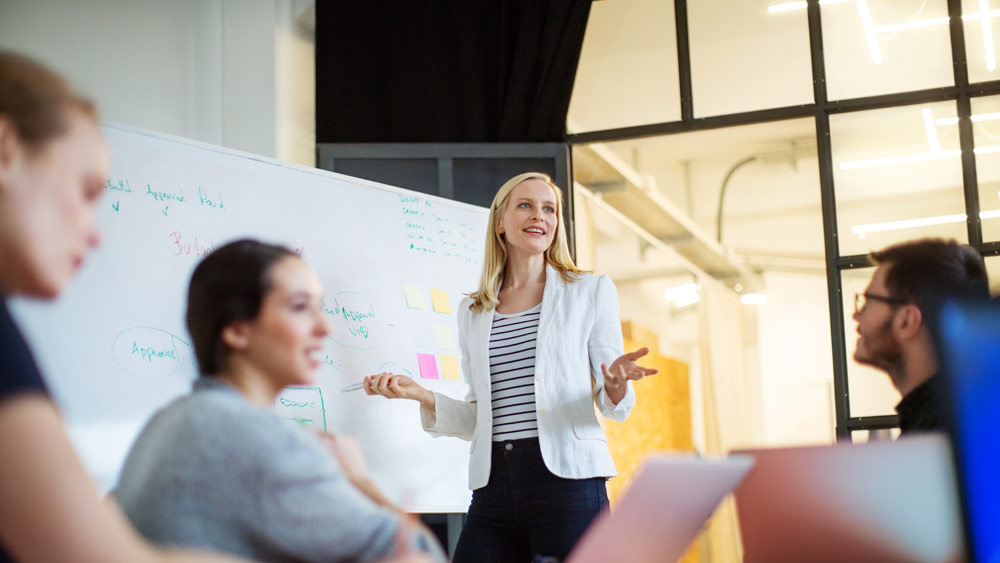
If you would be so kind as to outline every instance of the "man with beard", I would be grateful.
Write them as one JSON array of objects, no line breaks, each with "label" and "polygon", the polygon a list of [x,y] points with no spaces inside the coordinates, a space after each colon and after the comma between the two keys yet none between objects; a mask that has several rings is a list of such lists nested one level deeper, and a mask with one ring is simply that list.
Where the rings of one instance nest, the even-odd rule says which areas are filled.
[{"label": "man with beard", "polygon": [[902,434],[942,429],[945,424],[945,402],[942,379],[936,376],[940,369],[931,320],[939,304],[947,298],[988,298],[988,284],[983,258],[970,246],[939,239],[925,239],[894,245],[870,255],[877,268],[865,292],[855,296],[855,311],[853,317],[857,324],[858,339],[854,358],[858,363],[870,365],[886,372],[903,398],[896,407]]}]

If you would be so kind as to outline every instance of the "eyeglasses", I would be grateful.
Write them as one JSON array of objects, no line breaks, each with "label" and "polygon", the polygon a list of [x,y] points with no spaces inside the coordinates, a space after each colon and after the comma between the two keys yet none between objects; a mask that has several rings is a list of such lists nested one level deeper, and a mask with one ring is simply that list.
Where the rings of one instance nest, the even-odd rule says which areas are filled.
[{"label": "eyeglasses", "polygon": [[905,299],[878,295],[865,292],[866,293],[855,293],[854,306],[855,315],[861,313],[867,306],[870,300],[881,301],[893,305],[902,305],[909,302]]}]

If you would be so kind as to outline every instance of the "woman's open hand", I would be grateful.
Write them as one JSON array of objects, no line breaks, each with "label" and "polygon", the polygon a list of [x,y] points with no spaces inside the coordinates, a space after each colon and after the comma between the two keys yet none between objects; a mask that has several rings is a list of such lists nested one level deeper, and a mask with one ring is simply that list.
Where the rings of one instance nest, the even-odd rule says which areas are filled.
[{"label": "woman's open hand", "polygon": [[637,364],[636,360],[646,355],[650,351],[646,346],[632,352],[624,354],[613,361],[611,365],[602,364],[601,367],[604,378],[605,389],[613,403],[617,405],[626,394],[628,380],[638,380],[644,377],[658,373],[657,369],[643,367]]}]

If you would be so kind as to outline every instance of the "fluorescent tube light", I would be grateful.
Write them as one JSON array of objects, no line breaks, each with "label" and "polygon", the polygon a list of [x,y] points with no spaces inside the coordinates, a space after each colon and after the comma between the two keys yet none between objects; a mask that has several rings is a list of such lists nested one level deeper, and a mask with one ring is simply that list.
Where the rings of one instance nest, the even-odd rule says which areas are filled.
[{"label": "fluorescent tube light", "polygon": [[907,29],[915,29],[935,26],[940,25],[947,25],[951,19],[946,15],[945,17],[929,19],[882,25],[875,28],[876,33],[884,33],[904,30]]},{"label": "fluorescent tube light", "polygon": [[755,293],[748,293],[741,296],[741,303],[745,304],[754,305],[763,305],[767,303],[767,298],[765,294]]},{"label": "fluorescent tube light", "polygon": [[700,295],[696,294],[686,299],[678,300],[673,302],[673,306],[678,309],[693,305],[700,301]]},{"label": "fluorescent tube light", "polygon": [[[1000,120],[1000,112],[992,112],[994,113],[976,114],[971,115],[971,122],[983,122],[987,121]],[[937,118],[935,121],[936,125],[941,126],[955,125],[959,122],[958,117],[947,117],[943,118]]]},{"label": "fluorescent tube light", "polygon": [[800,9],[804,9],[808,6],[806,1],[798,1],[794,2],[790,2],[779,4],[775,4],[768,6],[768,13],[776,13]]},{"label": "fluorescent tube light", "polygon": [[675,308],[681,308],[692,305],[700,301],[700,289],[697,283],[692,282],[670,288],[664,291],[664,296],[666,300],[670,301]]},{"label": "fluorescent tube light", "polygon": [[848,170],[866,168],[888,165],[902,164],[950,158],[960,156],[961,150],[942,150],[942,151],[913,154],[862,160],[841,162],[839,166],[843,170]]},{"label": "fluorescent tube light", "polygon": [[[857,235],[863,235],[868,233],[881,232],[911,228],[943,224],[962,222],[966,220],[967,215],[963,213],[950,215],[921,218],[917,219],[894,221],[853,226],[850,230]],[[1000,217],[1000,210],[980,212],[980,219],[991,219]]]},{"label": "fluorescent tube light", "polygon": [[984,15],[991,18],[1000,16],[1000,9],[996,10],[992,10],[987,12],[972,12],[967,14],[963,14],[962,19],[966,21],[974,20],[982,18]]},{"label": "fluorescent tube light", "polygon": [[[783,12],[807,8],[807,2],[803,1],[794,1],[779,4],[775,4],[768,6],[768,11],[771,13]],[[856,0],[820,0],[819,4],[822,6],[852,2]]]},{"label": "fluorescent tube light", "polygon": [[935,153],[940,151],[940,143],[936,132],[936,128],[931,108],[922,108],[922,115],[929,144],[931,153]]},{"label": "fluorescent tube light", "polygon": [[871,18],[871,14],[868,5],[867,0],[856,0],[859,14],[866,37],[866,38],[872,57],[874,63],[879,64],[883,61],[874,27]]},{"label": "fluorescent tube light", "polygon": [[951,215],[885,222],[862,225],[858,225],[851,228],[852,232],[857,235],[863,235],[869,233],[879,232],[951,223],[960,222],[966,220],[966,215],[964,213]]},{"label": "fluorescent tube light", "polygon": [[670,288],[664,291],[664,298],[670,301],[675,301],[699,294],[699,288],[697,284],[693,282],[688,283]]},{"label": "fluorescent tube light", "polygon": [[979,5],[980,5],[981,23],[987,70],[992,71],[996,69],[996,61],[994,51],[993,38],[989,6],[989,0],[980,0]]},{"label": "fluorescent tube light", "polygon": [[[939,150],[930,152],[862,160],[850,161],[842,161],[839,166],[841,170],[851,170],[889,165],[903,164],[956,157],[960,156],[961,150]],[[976,155],[990,154],[1000,152],[1000,145],[991,145],[993,146],[975,147],[973,151]]]}]

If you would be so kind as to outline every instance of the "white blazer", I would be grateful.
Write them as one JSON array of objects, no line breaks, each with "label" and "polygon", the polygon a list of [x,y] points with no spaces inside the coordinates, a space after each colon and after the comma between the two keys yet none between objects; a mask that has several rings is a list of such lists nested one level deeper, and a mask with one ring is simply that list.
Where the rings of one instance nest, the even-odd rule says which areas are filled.
[{"label": "white blazer", "polygon": [[[546,467],[557,476],[574,479],[613,476],[617,473],[608,449],[606,437],[596,417],[595,403],[605,417],[620,421],[627,417],[636,400],[631,380],[627,384],[626,396],[616,405],[612,404],[603,387],[602,363],[609,365],[624,352],[618,297],[613,282],[606,276],[583,274],[574,282],[565,282],[557,270],[546,265],[546,277],[536,343],[535,396],[540,448]],[[494,311],[477,313],[470,310],[471,299],[464,298],[458,308],[459,335],[463,371],[470,385],[465,400],[457,400],[435,392],[435,412],[421,408],[421,421],[425,430],[437,436],[453,436],[472,441],[469,474],[469,487],[475,490],[488,484],[491,464],[492,421],[489,343]]]}]

